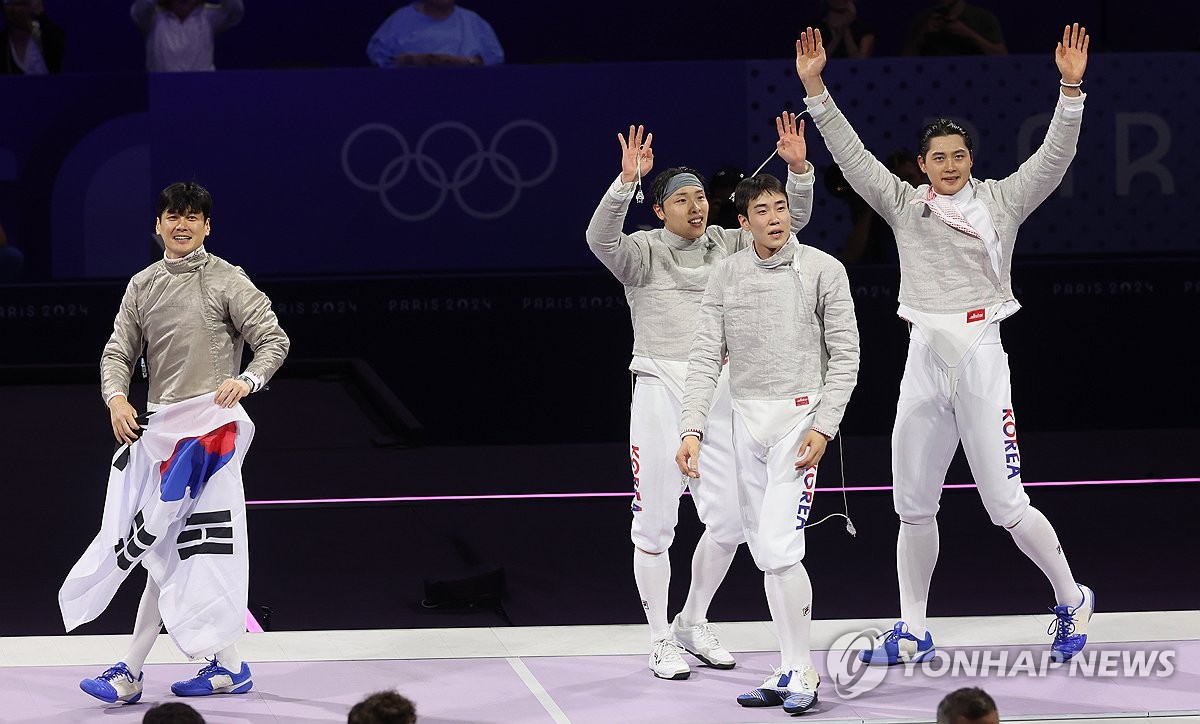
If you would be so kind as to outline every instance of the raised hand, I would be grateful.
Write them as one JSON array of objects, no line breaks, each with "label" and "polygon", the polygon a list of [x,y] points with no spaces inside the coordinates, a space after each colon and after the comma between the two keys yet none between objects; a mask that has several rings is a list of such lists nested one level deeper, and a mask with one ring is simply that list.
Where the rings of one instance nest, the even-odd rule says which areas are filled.
[{"label": "raised hand", "polygon": [[1065,26],[1062,39],[1057,45],[1055,56],[1057,66],[1065,83],[1078,83],[1082,81],[1087,62],[1087,55],[1089,39],[1085,28],[1076,23],[1072,25]]},{"label": "raised hand", "polygon": [[796,67],[797,75],[808,89],[810,81],[819,80],[826,63],[826,55],[820,31],[810,27],[801,33],[796,43]]},{"label": "raised hand", "polygon": [[806,151],[806,144],[803,135],[805,125],[803,120],[797,122],[797,114],[785,112],[775,119],[779,139],[777,143],[777,153],[788,164],[789,170],[795,173],[803,173],[807,170]]},{"label": "raised hand", "polygon": [[653,133],[645,134],[643,140],[644,127],[630,125],[628,140],[619,133],[618,138],[622,149],[621,179],[625,184],[638,179],[640,167],[640,176],[644,177],[648,175],[653,166],[653,152],[651,146],[653,137]]}]

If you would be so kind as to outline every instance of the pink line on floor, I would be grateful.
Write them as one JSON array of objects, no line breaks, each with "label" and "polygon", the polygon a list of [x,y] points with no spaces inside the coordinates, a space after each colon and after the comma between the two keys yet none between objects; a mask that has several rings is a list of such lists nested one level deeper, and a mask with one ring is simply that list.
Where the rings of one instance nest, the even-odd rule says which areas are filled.
[{"label": "pink line on floor", "polygon": [[[411,496],[309,499],[258,500],[246,501],[246,505],[321,505],[404,502],[458,502],[492,500],[568,499],[583,498],[629,497],[633,492],[616,492],[503,494],[473,495]],[[1195,477],[1179,478],[1156,478],[1109,480],[1025,482],[1024,486],[1037,487],[1066,486],[1137,485],[1183,483],[1200,483],[1200,478]],[[820,487],[823,492],[876,492],[893,490],[891,486],[849,486],[845,487]],[[943,485],[947,489],[975,488],[973,483]]]}]

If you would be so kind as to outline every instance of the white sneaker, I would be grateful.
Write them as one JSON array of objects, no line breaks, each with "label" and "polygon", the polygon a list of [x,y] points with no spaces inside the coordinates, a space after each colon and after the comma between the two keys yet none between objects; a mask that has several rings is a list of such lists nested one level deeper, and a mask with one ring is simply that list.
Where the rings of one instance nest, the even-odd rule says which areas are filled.
[{"label": "white sneaker", "polygon": [[677,642],[687,651],[709,666],[718,669],[732,669],[735,665],[735,659],[721,644],[716,635],[717,627],[706,620],[702,620],[694,626],[683,626],[680,618],[677,614],[671,625],[671,632]]},{"label": "white sneaker", "polygon": [[682,657],[682,647],[675,641],[668,639],[660,639],[654,643],[649,659],[649,666],[654,675],[659,678],[673,680],[679,680],[688,679],[691,670]]}]

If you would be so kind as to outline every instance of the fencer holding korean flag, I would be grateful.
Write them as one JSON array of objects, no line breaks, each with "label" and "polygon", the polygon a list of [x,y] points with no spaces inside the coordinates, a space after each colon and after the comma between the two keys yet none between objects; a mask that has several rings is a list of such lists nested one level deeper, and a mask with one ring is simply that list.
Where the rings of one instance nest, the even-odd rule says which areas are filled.
[{"label": "fencer holding korean flag", "polygon": [[805,105],[849,184],[894,229],[901,268],[898,314],[912,326],[892,439],[894,502],[900,521],[897,555],[901,618],[872,651],[862,651],[859,658],[876,665],[926,660],[934,654],[933,638],[926,628],[928,592],[940,545],[936,516],[945,475],[960,439],[990,521],[1008,530],[1019,548],[1038,566],[1051,583],[1056,600],[1051,655],[1063,662],[1082,650],[1095,599],[1091,589],[1076,582],[1052,524],[1031,503],[1023,487],[1007,356],[1001,342],[1000,322],[1021,308],[1011,289],[1011,264],[1019,225],[1058,187],[1075,155],[1085,99],[1081,91],[1089,41],[1085,27],[1066,25],[1054,54],[1060,78],[1056,106],[1043,143],[1012,175],[998,181],[972,178],[973,140],[963,126],[941,118],[921,131],[917,163],[930,181],[915,188],[894,175],[867,150],[832,98],[821,77],[827,59],[819,31],[807,30],[796,43],[796,71],[806,91]]},{"label": "fencer holding korean flag", "polygon": [[[212,195],[196,182],[174,183],[158,194],[155,230],[164,241],[164,257],[130,278],[101,358],[101,385],[116,440],[128,446],[128,460],[114,459],[101,534],[70,573],[60,592],[60,606],[68,628],[97,616],[131,567],[144,562],[149,573],[136,616],[132,640],[124,658],[97,677],[80,681],[81,690],[107,703],[139,701],[143,692],[143,666],[165,619],[177,644],[188,654],[212,657],[194,678],[173,683],[170,690],[181,697],[247,693],[253,686],[249,665],[242,660],[236,642],[243,630],[247,578],[244,511],[240,466],[254,428],[239,401],[263,389],[285,360],[291,343],[273,311],[270,299],[251,282],[246,272],[204,249],[211,230]],[[128,397],[131,374],[142,352],[149,372],[148,409],[154,413],[144,430]],[[240,373],[244,345],[253,348],[253,358]],[[139,492],[116,489],[128,484]]]}]

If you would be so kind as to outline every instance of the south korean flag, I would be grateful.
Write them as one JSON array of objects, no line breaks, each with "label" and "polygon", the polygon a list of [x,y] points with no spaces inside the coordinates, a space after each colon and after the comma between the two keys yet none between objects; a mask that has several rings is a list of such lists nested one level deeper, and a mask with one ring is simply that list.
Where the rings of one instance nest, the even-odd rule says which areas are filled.
[{"label": "south korean flag", "polygon": [[241,465],[254,434],[254,425],[240,404],[228,410],[215,404],[211,393],[162,407],[146,418],[139,441],[119,449],[113,457],[101,530],[72,569],[59,592],[60,607],[67,632],[94,619],[104,611],[132,568],[140,563],[160,588],[159,609],[168,633],[183,652],[192,657],[209,656],[233,643],[244,632],[248,585],[248,558]]}]

